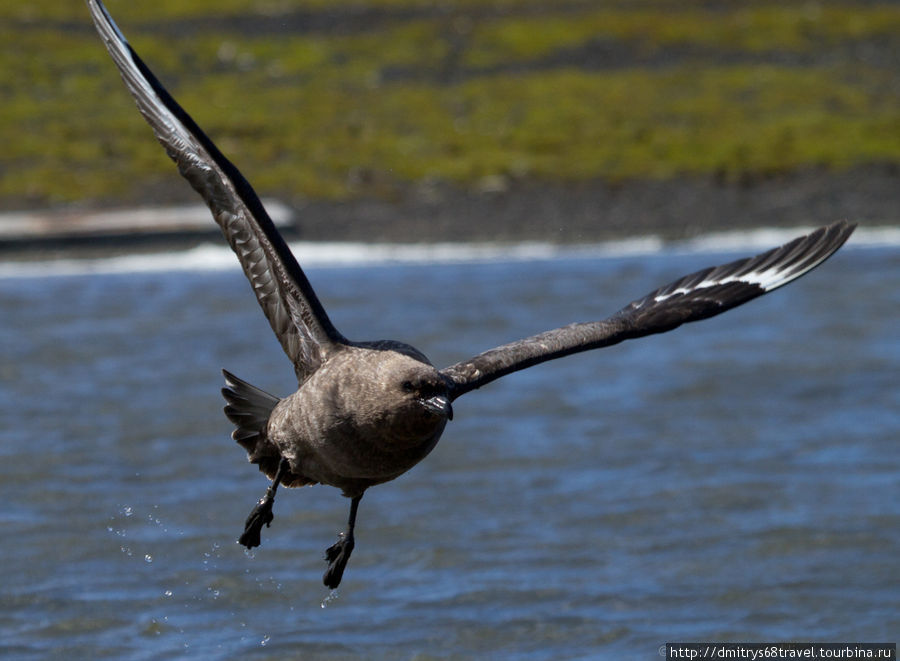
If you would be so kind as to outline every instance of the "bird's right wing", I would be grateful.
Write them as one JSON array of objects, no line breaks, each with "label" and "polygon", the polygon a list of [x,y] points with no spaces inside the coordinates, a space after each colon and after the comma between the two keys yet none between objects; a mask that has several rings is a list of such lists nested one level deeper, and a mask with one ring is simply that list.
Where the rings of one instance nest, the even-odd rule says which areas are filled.
[{"label": "bird's right wing", "polygon": [[140,111],[181,173],[207,203],[239,261],[270,324],[283,348],[293,363],[300,382],[316,369],[330,349],[347,342],[332,324],[302,270],[248,182],[171,96],[127,42],[100,0],[88,0],[88,5],[97,29]]},{"label": "bird's right wing", "polygon": [[612,345],[626,340],[668,331],[688,322],[709,318],[789,283],[819,265],[843,245],[855,228],[853,224],[841,221],[820,229],[756,256],[705,269],[681,278],[634,301],[606,320],[573,324],[495,348],[446,368],[440,372],[451,382],[450,395],[452,399],[510,373],[549,360],[580,352]]}]

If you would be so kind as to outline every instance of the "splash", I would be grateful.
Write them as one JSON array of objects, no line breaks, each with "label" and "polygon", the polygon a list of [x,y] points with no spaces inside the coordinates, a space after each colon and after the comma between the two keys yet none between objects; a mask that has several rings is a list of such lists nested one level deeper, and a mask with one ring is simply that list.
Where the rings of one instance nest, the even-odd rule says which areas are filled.
[{"label": "splash", "polygon": [[336,601],[339,595],[337,588],[331,590],[327,596],[323,599],[320,605],[321,608],[324,609],[331,605],[332,603]]}]

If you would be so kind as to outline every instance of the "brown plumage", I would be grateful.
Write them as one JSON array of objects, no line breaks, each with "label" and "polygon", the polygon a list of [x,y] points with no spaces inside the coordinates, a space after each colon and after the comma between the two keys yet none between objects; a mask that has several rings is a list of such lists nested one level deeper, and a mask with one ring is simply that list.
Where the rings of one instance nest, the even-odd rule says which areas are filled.
[{"label": "brown plumage", "polygon": [[359,501],[368,487],[397,478],[433,450],[452,414],[451,401],[502,376],[551,359],[673,329],[681,324],[714,316],[790,282],[822,263],[845,242],[855,227],[845,222],[835,223],[762,254],[691,274],[634,301],[604,321],[573,324],[493,349],[438,371],[421,352],[403,343],[391,341],[352,342],[336,331],[308,280],[247,181],[173,99],[128,44],[99,0],[87,0],[95,25],[139,108],[181,173],[205,200],[237,257],[274,332],[293,365],[299,389],[282,400],[225,372],[225,413],[236,426],[233,437],[247,452],[249,457],[273,482],[248,518],[240,542],[250,547],[259,545],[261,528],[273,521],[272,506],[279,483],[291,486],[320,483],[337,487],[352,500],[347,532],[325,553],[329,565],[323,580],[328,587],[337,587],[354,546],[354,528]]}]

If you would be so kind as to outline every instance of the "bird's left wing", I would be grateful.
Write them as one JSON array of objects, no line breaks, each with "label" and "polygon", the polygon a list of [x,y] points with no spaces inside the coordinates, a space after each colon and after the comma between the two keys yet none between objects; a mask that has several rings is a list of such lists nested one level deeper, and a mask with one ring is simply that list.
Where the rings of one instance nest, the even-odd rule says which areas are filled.
[{"label": "bird's left wing", "polygon": [[451,383],[451,399],[455,398],[505,375],[545,361],[584,351],[612,345],[625,340],[668,331],[684,323],[712,317],[780,287],[800,277],[823,262],[843,245],[855,228],[854,224],[841,221],[820,229],[756,256],[705,269],[681,278],[634,301],[606,320],[573,324],[495,348],[444,369],[442,373]]},{"label": "bird's left wing", "polygon": [[330,349],[346,343],[345,338],[335,329],[302,270],[250,185],[166,90],[131,47],[99,0],[87,0],[88,5],[97,29],[140,111],[182,174],[207,203],[237,257],[276,336],[293,363],[300,382],[316,369]]}]

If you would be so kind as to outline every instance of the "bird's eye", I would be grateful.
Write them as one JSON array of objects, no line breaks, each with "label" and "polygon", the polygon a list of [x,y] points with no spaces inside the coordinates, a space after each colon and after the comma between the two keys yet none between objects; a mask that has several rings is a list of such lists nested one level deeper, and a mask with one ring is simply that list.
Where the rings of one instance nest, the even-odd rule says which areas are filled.
[{"label": "bird's eye", "polygon": [[414,386],[412,382],[408,380],[402,383],[402,387],[405,392],[413,392],[414,390]]}]

